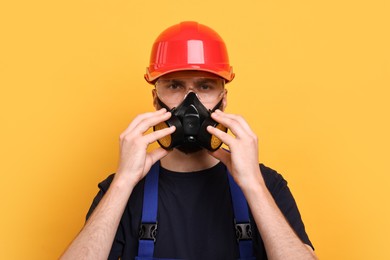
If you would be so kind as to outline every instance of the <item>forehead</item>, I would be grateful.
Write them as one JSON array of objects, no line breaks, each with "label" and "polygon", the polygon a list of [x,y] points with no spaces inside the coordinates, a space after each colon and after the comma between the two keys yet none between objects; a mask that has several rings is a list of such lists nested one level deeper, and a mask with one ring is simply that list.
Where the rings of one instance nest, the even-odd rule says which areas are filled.
[{"label": "forehead", "polygon": [[222,78],[212,73],[207,72],[203,71],[194,71],[188,70],[190,71],[181,71],[169,73],[160,77],[160,79],[165,80],[177,79],[184,78],[190,79],[191,78],[207,78],[219,80],[220,78],[222,81]]}]

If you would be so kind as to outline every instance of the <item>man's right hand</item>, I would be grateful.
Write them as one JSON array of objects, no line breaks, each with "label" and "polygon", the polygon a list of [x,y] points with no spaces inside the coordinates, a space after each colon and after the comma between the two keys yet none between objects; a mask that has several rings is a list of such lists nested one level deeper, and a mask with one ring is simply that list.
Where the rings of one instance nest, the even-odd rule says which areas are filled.
[{"label": "man's right hand", "polygon": [[134,187],[146,174],[154,163],[169,153],[168,151],[158,148],[148,153],[147,150],[148,145],[167,135],[171,134],[175,131],[174,127],[164,129],[147,134],[145,134],[148,129],[153,126],[170,118],[171,114],[164,109],[155,112],[145,113],[136,117],[125,131],[120,135],[120,156],[119,167],[114,179],[106,193],[80,232],[61,256],[61,260],[74,259],[107,259],[121,218],[125,207]]},{"label": "man's right hand", "polygon": [[115,179],[120,178],[130,182],[134,185],[138,183],[147,173],[155,162],[167,155],[169,151],[165,150],[160,147],[148,153],[147,148],[150,144],[161,138],[173,133],[175,130],[175,126],[145,134],[147,130],[156,125],[167,120],[171,117],[171,113],[164,108],[157,111],[138,115],[130,124],[126,130],[120,135],[120,154],[119,165]]}]

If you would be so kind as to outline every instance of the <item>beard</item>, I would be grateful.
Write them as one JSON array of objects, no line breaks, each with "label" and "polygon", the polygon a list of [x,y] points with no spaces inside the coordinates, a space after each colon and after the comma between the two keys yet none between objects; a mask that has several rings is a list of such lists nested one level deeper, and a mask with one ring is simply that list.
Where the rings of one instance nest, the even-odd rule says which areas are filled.
[{"label": "beard", "polygon": [[185,143],[175,148],[182,152],[186,154],[192,154],[200,151],[204,148],[196,143]]}]

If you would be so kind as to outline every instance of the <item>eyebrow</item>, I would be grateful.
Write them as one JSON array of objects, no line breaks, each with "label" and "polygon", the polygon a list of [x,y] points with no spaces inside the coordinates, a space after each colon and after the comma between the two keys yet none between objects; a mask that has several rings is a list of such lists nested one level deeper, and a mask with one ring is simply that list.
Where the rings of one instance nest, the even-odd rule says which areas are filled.
[{"label": "eyebrow", "polygon": [[183,84],[186,82],[181,80],[175,79],[162,79],[160,80],[164,83],[170,82],[178,84]]},{"label": "eyebrow", "polygon": [[[198,78],[200,79],[195,79],[194,82],[196,84],[212,83],[217,84],[220,79],[218,78]],[[176,78],[168,79],[164,79],[162,78],[160,79],[162,83],[172,83],[185,85],[186,83],[186,81],[185,80],[175,79]],[[223,86],[225,85],[223,84],[222,84]]]},{"label": "eyebrow", "polygon": [[218,83],[218,80],[220,79],[214,78],[216,79],[212,78],[202,78],[194,81],[196,82],[194,83],[200,84],[212,82],[210,83]]}]

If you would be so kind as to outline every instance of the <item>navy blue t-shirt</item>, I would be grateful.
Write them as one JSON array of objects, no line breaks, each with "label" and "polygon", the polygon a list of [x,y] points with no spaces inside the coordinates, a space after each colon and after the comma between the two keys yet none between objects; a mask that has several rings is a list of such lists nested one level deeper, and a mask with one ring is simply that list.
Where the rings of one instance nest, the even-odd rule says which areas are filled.
[{"label": "navy blue t-shirt", "polygon": [[[154,256],[160,258],[197,259],[237,259],[239,254],[235,230],[232,204],[229,185],[225,166],[221,163],[209,169],[195,172],[182,173],[170,171],[160,167],[158,202],[158,226]],[[121,220],[110,252],[109,259],[120,259],[127,260],[134,259],[138,252],[138,241],[142,210],[144,183],[144,178],[135,187],[130,197]],[[283,177],[275,171],[261,164],[260,168],[267,187],[284,215],[296,233],[304,243],[312,246],[307,234],[295,201]],[[257,259],[268,259],[261,237],[256,228],[255,223],[251,216],[254,252]],[[87,220],[109,187],[114,176],[113,174],[98,185],[100,189],[91,206],[87,215]]]}]

